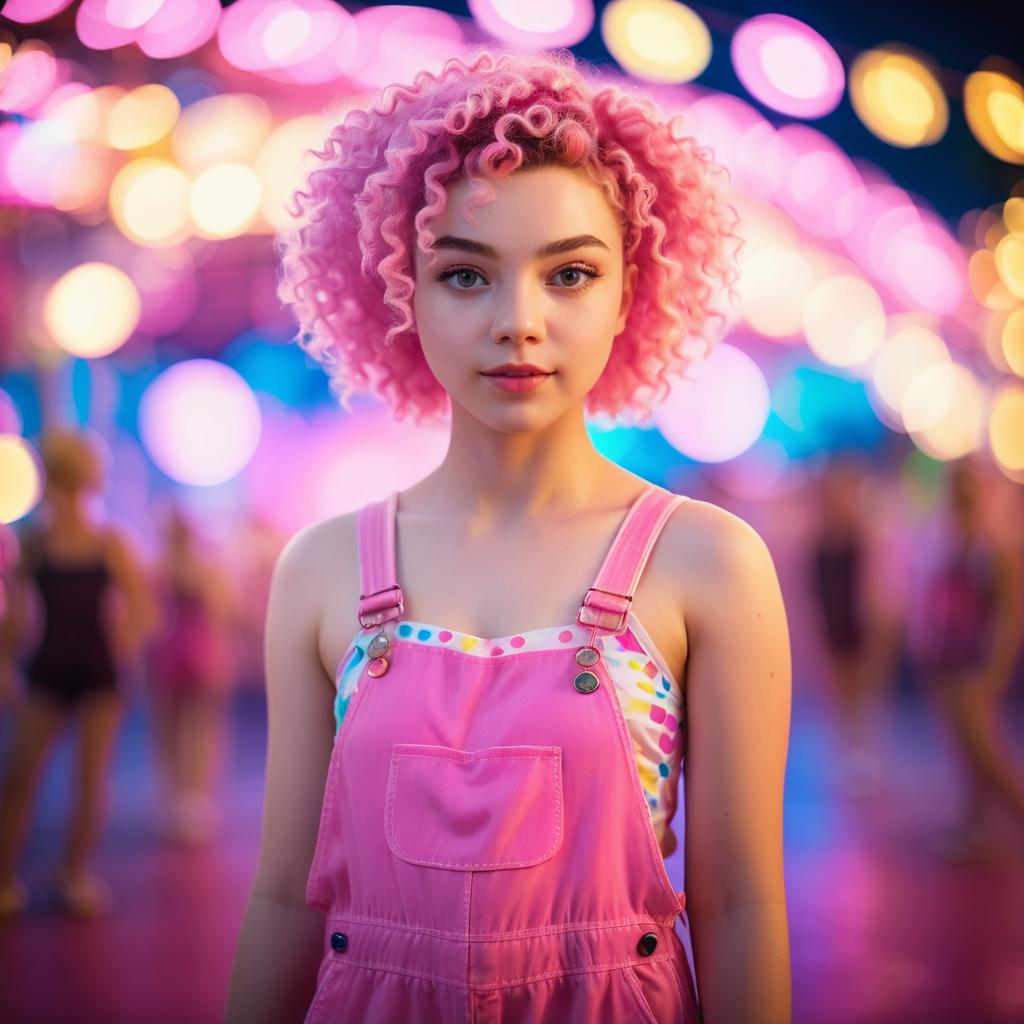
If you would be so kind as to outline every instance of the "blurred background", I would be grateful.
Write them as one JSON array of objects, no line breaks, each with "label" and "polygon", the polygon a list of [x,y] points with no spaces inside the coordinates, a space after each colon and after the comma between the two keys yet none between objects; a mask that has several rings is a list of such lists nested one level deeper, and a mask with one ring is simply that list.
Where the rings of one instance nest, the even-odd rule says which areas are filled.
[{"label": "blurred background", "polygon": [[[793,723],[786,786],[786,858],[797,1022],[1007,1022],[1024,1020],[1024,780],[1021,640],[1024,611],[1024,105],[1024,19],[1018,5],[934,2],[685,6],[672,0],[505,0],[361,6],[316,0],[8,0],[0,14],[0,901],[0,1020],[9,1021],[218,1021],[258,847],[266,726],[262,684],[262,625],[271,566],[294,530],[411,485],[443,459],[447,432],[396,422],[372,395],[339,409],[321,372],[293,342],[295,326],[276,298],[274,238],[308,159],[334,122],[381,87],[490,42],[574,50],[611,82],[644,89],[669,115],[677,113],[731,174],[732,199],[743,219],[741,298],[726,336],[688,383],[680,381],[646,427],[590,422],[594,445],[628,469],[662,486],[722,505],[755,525],[774,554],[789,611],[794,663]],[[72,646],[94,666],[63,692],[62,666]],[[32,702],[25,673],[50,681],[50,703]],[[103,691],[116,674],[121,699]]]}]

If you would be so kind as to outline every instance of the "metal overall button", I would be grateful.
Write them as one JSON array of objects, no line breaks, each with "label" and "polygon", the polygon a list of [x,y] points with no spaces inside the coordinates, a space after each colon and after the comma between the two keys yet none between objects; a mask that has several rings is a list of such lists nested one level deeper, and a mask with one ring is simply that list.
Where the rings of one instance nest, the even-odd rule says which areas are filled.
[{"label": "metal overall button", "polygon": [[648,932],[643,935],[638,942],[637,947],[638,953],[643,956],[649,956],[653,954],[657,946],[658,939],[655,933]]},{"label": "metal overall button", "polygon": [[347,948],[348,941],[346,933],[336,932],[330,936],[330,942],[332,949],[338,952],[344,952]]},{"label": "metal overall button", "polygon": [[600,655],[597,649],[588,645],[580,648],[576,651],[575,658],[576,664],[583,668],[589,668],[596,664],[599,659]]},{"label": "metal overall button", "polygon": [[590,671],[583,671],[576,675],[574,681],[574,685],[578,692],[586,694],[595,691],[599,685],[600,681],[597,675]]},{"label": "metal overall button", "polygon": [[381,631],[372,638],[368,645],[367,650],[368,655],[371,659],[384,658],[389,654],[391,647],[391,642],[390,638],[386,632]]}]

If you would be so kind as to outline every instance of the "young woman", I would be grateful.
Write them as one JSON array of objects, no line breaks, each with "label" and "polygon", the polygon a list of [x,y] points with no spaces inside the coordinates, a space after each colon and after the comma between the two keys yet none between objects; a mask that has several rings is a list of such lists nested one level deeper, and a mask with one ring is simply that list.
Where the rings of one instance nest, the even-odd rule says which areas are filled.
[{"label": "young woman", "polygon": [[[67,849],[55,877],[54,887],[65,910],[88,917],[107,911],[111,898],[107,884],[88,871],[89,858],[99,837],[106,803],[107,767],[124,705],[118,682],[121,662],[137,653],[155,620],[155,606],[132,546],[116,529],[95,520],[90,500],[103,486],[103,462],[91,439],[81,431],[51,430],[40,445],[46,476],[42,522],[23,537],[19,560],[11,584],[11,606],[0,630],[0,705],[19,703],[0,792],[0,918],[20,912],[27,904],[27,890],[16,874],[16,863],[45,757],[62,727],[72,723],[78,730],[78,747]],[[13,661],[27,624],[31,596],[35,597],[43,619],[40,639],[25,667],[27,689],[23,702],[14,682]]]},{"label": "young woman", "polygon": [[[339,1020],[429,1022],[695,1021],[704,1020],[784,1023],[790,1019],[789,949],[782,858],[782,793],[791,700],[788,629],[772,559],[755,531],[724,510],[653,486],[598,454],[588,436],[584,413],[648,411],[670,371],[682,371],[710,339],[714,304],[735,278],[736,225],[707,154],[643,99],[593,85],[569,55],[482,54],[387,90],[371,110],[354,110],[331,133],[300,202],[304,224],[285,244],[283,295],[298,311],[305,344],[331,367],[338,391],[370,386],[401,415],[451,417],[451,445],[442,464],[413,487],[299,532],[281,554],[270,593],[266,639],[270,728],[265,811],[259,865],[237,952],[228,1009],[229,1021]],[[673,891],[662,859],[684,842],[687,891]]]}]

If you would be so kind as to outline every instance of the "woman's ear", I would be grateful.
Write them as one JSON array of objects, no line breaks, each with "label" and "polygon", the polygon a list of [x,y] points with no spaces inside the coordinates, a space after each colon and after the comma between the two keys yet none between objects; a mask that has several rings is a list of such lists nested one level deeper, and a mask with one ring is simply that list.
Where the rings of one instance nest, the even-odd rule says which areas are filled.
[{"label": "woman's ear", "polygon": [[637,265],[633,263],[628,263],[625,268],[623,279],[622,299],[616,325],[615,336],[621,333],[624,329],[633,300],[635,292],[635,284],[638,271]]}]

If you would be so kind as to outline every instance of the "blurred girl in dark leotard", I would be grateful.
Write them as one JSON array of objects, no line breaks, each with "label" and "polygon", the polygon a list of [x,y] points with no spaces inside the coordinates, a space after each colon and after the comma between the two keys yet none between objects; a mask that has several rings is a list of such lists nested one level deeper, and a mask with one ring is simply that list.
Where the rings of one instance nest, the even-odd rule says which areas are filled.
[{"label": "blurred girl in dark leotard", "polygon": [[[154,606],[131,546],[119,532],[97,522],[89,500],[103,487],[103,462],[95,445],[84,432],[61,430],[46,434],[40,446],[47,480],[39,525],[23,536],[18,561],[8,581],[10,602],[0,628],[0,706],[16,706],[16,718],[0,786],[0,918],[21,911],[28,900],[25,888],[16,875],[16,859],[25,833],[44,760],[60,730],[68,723],[77,727],[78,745],[67,849],[55,876],[55,888],[66,909],[78,914],[101,914],[109,904],[109,888],[86,869],[103,820],[107,767],[124,703],[118,689],[118,665],[137,651],[154,618]],[[32,633],[38,639],[25,666],[25,694],[14,684],[14,662],[33,604],[41,621]]]}]

